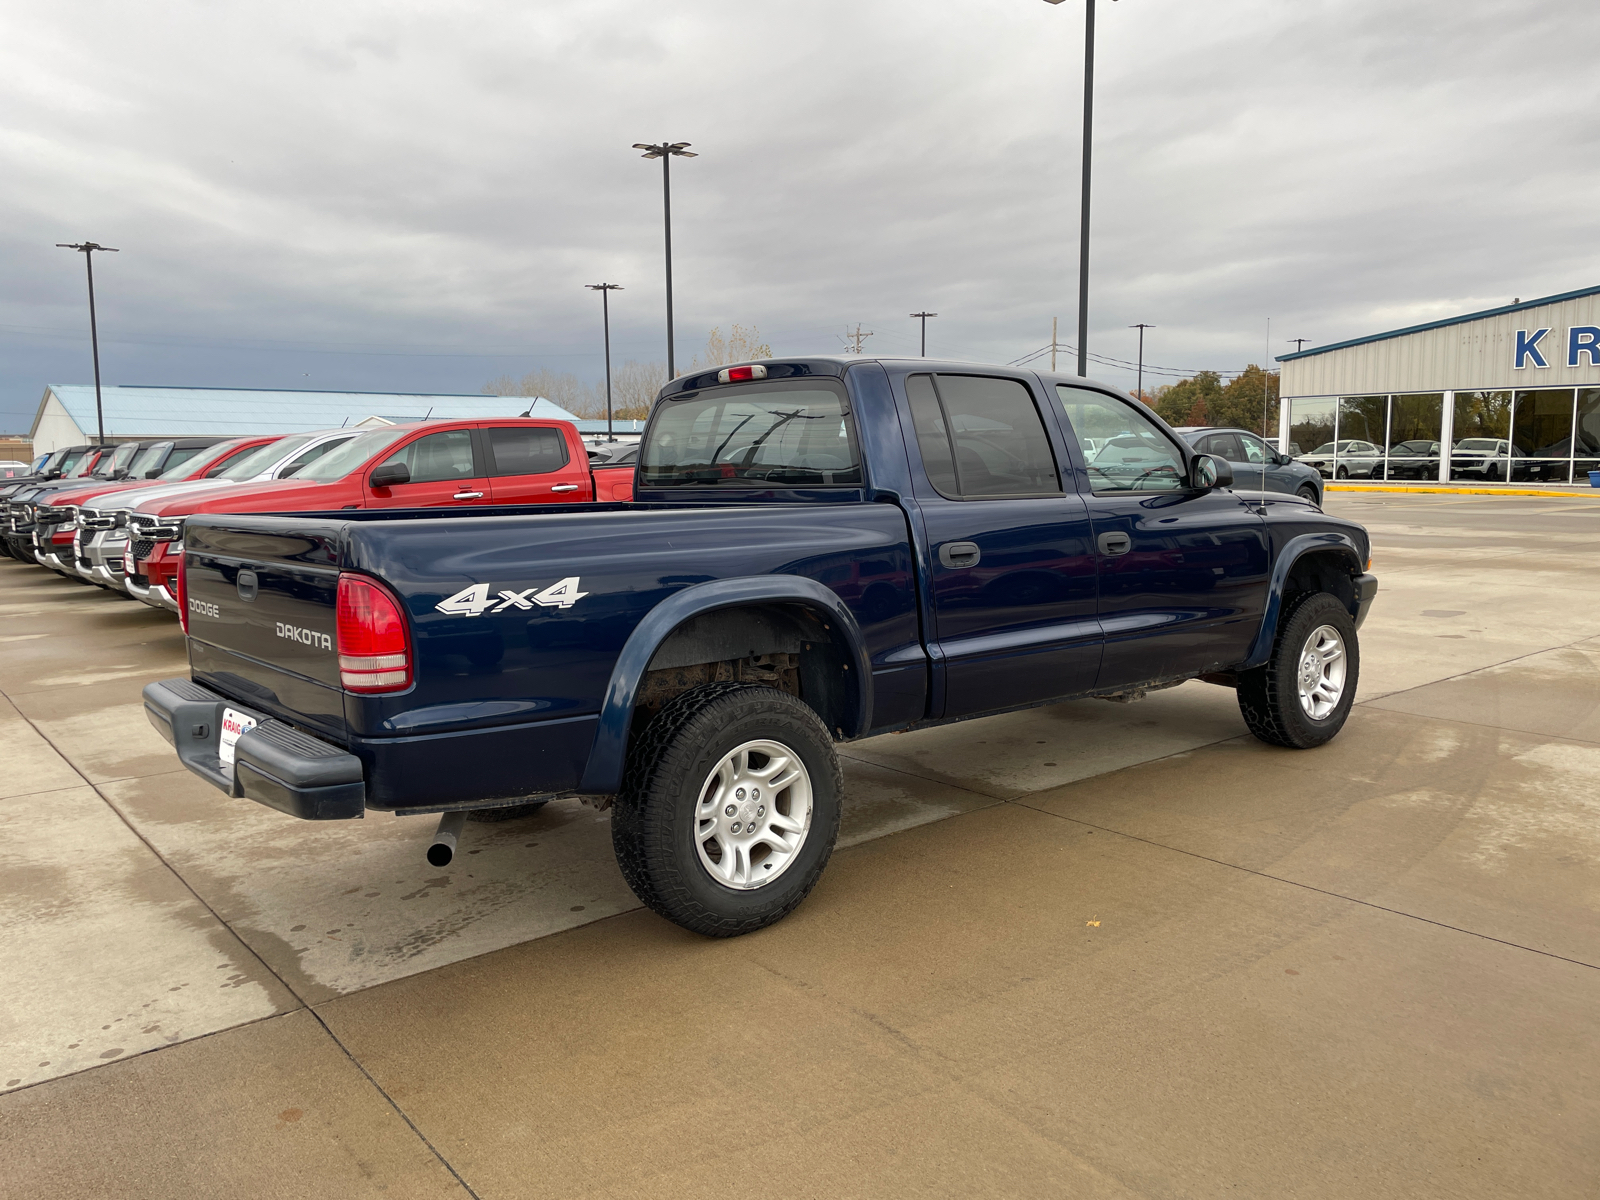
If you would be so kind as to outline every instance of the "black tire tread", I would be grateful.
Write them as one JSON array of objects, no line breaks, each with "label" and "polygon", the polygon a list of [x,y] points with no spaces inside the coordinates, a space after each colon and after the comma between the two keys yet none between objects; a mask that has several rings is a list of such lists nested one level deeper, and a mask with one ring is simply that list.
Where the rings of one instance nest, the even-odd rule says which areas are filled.
[{"label": "black tire tread", "polygon": [[[781,920],[807,897],[830,857],[839,827],[840,806],[834,805],[829,829],[813,827],[810,837],[822,837],[825,850],[805,886],[780,906],[741,919],[711,913],[688,889],[671,851],[672,828],[661,805],[648,803],[653,785],[661,776],[688,771],[699,750],[694,740],[681,736],[691,724],[705,720],[713,729],[749,712],[749,705],[756,702],[812,723],[824,742],[832,744],[828,732],[813,710],[796,697],[763,685],[732,681],[701,685],[672,699],[632,740],[622,783],[612,813],[613,845],[618,865],[631,890],[651,910],[680,926],[708,936],[733,938]],[[832,758],[835,795],[843,795],[843,779],[836,755]]]},{"label": "black tire tread", "polygon": [[[1343,718],[1332,734],[1320,740],[1310,740],[1292,728],[1286,708],[1284,677],[1286,671],[1292,684],[1298,661],[1286,661],[1284,653],[1285,641],[1305,606],[1320,599],[1330,600],[1348,619],[1348,612],[1337,598],[1326,592],[1306,592],[1295,598],[1280,618],[1271,654],[1263,666],[1238,673],[1237,698],[1241,713],[1251,733],[1266,744],[1296,749],[1311,748],[1332,739],[1343,725]],[[1356,670],[1346,684],[1352,701],[1359,680],[1359,651],[1352,626],[1346,645]]]}]

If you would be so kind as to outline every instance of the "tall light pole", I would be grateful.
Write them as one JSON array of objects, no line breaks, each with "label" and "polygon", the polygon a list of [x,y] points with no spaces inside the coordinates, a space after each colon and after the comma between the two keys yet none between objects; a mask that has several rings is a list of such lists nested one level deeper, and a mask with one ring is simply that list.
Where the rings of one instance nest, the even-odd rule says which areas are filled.
[{"label": "tall light pole", "polygon": [[665,247],[666,309],[668,383],[675,378],[675,347],[673,323],[672,262],[670,204],[670,158],[674,156],[685,157],[696,157],[697,153],[686,150],[690,142],[653,144],[641,143],[633,144],[633,148],[644,151],[643,157],[647,159],[661,158],[663,166],[663,180]]},{"label": "tall light pole", "polygon": [[1139,323],[1129,327],[1139,329],[1138,358],[1137,379],[1138,379],[1136,396],[1143,402],[1142,383],[1142,365],[1144,330],[1155,327],[1151,324]]},{"label": "tall light pole", "polygon": [[909,314],[912,318],[920,319],[921,327],[921,356],[926,358],[926,321],[928,318],[937,317],[938,313],[927,312],[922,312]]},{"label": "tall light pole", "polygon": [[[1087,369],[1088,301],[1092,133],[1095,0],[1084,0],[1086,10],[1081,192],[1080,211],[1080,251],[1077,368],[1078,376],[1086,376]],[[1064,0],[1046,0],[1047,4],[1059,4]]]},{"label": "tall light pole", "polygon": [[624,290],[622,286],[603,282],[596,285],[584,285],[590,290],[599,290],[602,296],[606,381],[606,405],[608,442],[615,442],[612,420],[612,379],[609,338],[608,291],[613,290]]},{"label": "tall light pole", "polygon": [[98,431],[97,441],[101,445],[105,444],[100,368],[98,358],[97,327],[92,267],[92,254],[97,251],[106,252],[121,252],[116,248],[107,247],[91,242],[78,244],[56,244],[58,248],[68,248],[84,254],[87,273],[92,353],[95,384]]}]

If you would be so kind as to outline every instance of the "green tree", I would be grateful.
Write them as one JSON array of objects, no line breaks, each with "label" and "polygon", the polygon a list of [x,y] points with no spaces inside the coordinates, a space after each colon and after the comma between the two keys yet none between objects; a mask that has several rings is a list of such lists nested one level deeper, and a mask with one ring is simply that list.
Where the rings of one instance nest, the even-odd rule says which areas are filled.
[{"label": "green tree", "polygon": [[1212,415],[1215,406],[1224,394],[1218,373],[1210,371],[1201,371],[1195,376],[1158,389],[1154,405],[1158,414],[1171,425],[1178,426],[1212,424],[1217,423]]},{"label": "green tree", "polygon": [[[1279,416],[1278,394],[1279,376],[1255,364],[1251,364],[1223,389],[1221,397],[1210,408],[1210,424],[1248,429],[1270,437],[1276,436]],[[1263,399],[1265,395],[1265,426]]]}]

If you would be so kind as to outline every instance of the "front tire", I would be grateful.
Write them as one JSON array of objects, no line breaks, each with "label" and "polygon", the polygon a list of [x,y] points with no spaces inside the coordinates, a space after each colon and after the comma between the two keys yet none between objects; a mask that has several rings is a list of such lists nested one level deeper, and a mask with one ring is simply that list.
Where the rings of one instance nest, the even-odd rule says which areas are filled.
[{"label": "front tire", "polygon": [[726,937],[752,932],[780,920],[802,902],[824,870],[839,830],[843,779],[832,740],[816,713],[796,697],[769,687],[720,682],[695,688],[671,700],[635,739],[612,818],[613,847],[626,882],[646,906],[684,928],[707,936]]},{"label": "front tire", "polygon": [[1297,494],[1302,498],[1312,503],[1320,503],[1317,489],[1312,485],[1308,483],[1301,486],[1298,490]]},{"label": "front tire", "polygon": [[1239,708],[1252,734],[1268,744],[1300,749],[1324,745],[1341,731],[1354,701],[1359,677],[1359,648],[1354,620],[1343,603],[1329,593],[1309,593],[1300,597],[1283,619],[1267,664],[1239,674],[1237,689]]},{"label": "front tire", "polygon": [[1341,465],[1336,469],[1335,478],[1339,480],[1346,480],[1350,477],[1350,473],[1348,467]]}]

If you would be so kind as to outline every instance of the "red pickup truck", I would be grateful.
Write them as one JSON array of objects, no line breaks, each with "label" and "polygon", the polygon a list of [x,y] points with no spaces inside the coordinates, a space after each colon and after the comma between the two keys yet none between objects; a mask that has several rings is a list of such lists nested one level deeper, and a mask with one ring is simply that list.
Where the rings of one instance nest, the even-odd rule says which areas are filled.
[{"label": "red pickup truck", "polygon": [[125,559],[126,576],[158,599],[162,607],[176,608],[169,584],[181,551],[176,552],[185,516],[202,513],[287,513],[349,509],[441,507],[627,501],[632,495],[634,465],[592,468],[575,426],[569,422],[525,418],[414,422],[387,426],[364,433],[305,466],[290,478],[220,488],[137,504],[130,518],[129,560]]}]

